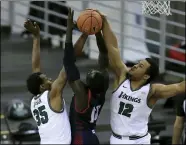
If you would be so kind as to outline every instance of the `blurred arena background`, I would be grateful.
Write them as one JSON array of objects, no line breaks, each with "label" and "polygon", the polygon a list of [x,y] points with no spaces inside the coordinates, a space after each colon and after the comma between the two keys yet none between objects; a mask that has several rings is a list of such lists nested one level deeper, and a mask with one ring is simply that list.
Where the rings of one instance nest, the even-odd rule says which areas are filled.
[{"label": "blurred arena background", "polygon": [[[171,1],[171,9],[172,15],[167,16],[163,15],[142,15],[142,2],[135,0],[121,1],[116,1],[30,1],[1,1],[1,143],[11,143],[10,140],[21,141],[28,143],[38,143],[38,136],[37,132],[17,133],[20,123],[26,122],[35,125],[34,119],[30,118],[22,120],[13,120],[6,117],[8,103],[15,99],[20,99],[29,104],[31,97],[26,88],[25,81],[27,77],[31,72],[31,61],[32,39],[29,33],[24,30],[23,23],[28,18],[39,23],[41,30],[41,58],[43,71],[53,78],[56,77],[62,65],[63,49],[65,37],[67,10],[68,5],[75,10],[75,15],[74,19],[76,20],[81,11],[87,8],[95,8],[106,14],[117,37],[123,60],[129,66],[146,57],[151,57],[155,59],[159,65],[161,71],[161,75],[157,81],[163,83],[168,83],[177,82],[185,78],[185,1]],[[170,144],[173,130],[173,124],[175,119],[174,104],[174,98],[167,100],[163,100],[158,102],[150,117],[149,129],[152,135],[153,142],[159,144]],[[77,64],[81,72],[81,77],[85,78],[86,71],[96,66],[98,54],[95,38],[94,36],[90,36],[86,44],[84,51],[84,55],[78,59]],[[107,94],[107,99],[102,112],[98,120],[97,133],[101,143],[108,143],[111,132],[109,122],[109,107],[110,109],[109,99],[111,92],[110,88]],[[68,109],[73,93],[67,84],[64,94]],[[74,29],[73,40],[75,42],[81,33]]]}]

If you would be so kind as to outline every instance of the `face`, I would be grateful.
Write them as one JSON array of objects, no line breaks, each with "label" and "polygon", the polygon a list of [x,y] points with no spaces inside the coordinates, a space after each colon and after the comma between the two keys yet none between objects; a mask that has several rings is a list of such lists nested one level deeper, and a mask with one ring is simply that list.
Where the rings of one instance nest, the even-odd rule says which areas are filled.
[{"label": "face", "polygon": [[41,74],[40,77],[43,81],[43,85],[42,83],[41,88],[43,90],[50,90],[51,88],[52,83],[53,83],[51,78],[48,78],[45,74]]},{"label": "face", "polygon": [[146,60],[142,60],[140,61],[129,70],[129,74],[131,77],[131,78],[139,80],[144,79],[146,79],[146,81],[149,77],[150,76],[146,74],[147,71],[150,66],[150,65]]}]

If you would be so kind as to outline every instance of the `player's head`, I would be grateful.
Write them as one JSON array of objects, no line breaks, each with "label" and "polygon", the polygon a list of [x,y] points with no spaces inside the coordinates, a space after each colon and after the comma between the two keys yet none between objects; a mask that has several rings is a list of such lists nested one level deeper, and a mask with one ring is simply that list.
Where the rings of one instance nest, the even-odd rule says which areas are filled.
[{"label": "player's head", "polygon": [[96,93],[100,93],[104,92],[108,89],[109,83],[109,77],[108,73],[103,72],[98,70],[93,69],[91,70],[87,73],[86,79],[86,83],[92,92]]},{"label": "player's head", "polygon": [[159,68],[156,62],[154,62],[151,58],[147,58],[145,59],[140,61],[129,70],[129,75],[131,78],[131,79],[139,81],[137,80],[143,80],[147,83],[149,83],[155,79],[159,74]]},{"label": "player's head", "polygon": [[28,77],[27,82],[27,87],[30,93],[34,94],[32,95],[36,95],[40,94],[46,90],[50,90],[51,89],[52,81],[50,78],[46,78],[48,77],[44,74],[40,72],[35,72],[37,73],[33,73]]}]

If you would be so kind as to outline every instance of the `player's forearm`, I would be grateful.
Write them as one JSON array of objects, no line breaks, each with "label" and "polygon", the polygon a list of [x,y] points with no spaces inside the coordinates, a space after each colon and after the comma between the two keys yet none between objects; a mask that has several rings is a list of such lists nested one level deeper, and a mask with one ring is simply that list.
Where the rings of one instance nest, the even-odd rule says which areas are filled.
[{"label": "player's forearm", "polygon": [[64,57],[63,61],[65,69],[67,76],[68,81],[72,82],[80,79],[80,74],[78,69],[76,65],[75,64],[75,57],[73,45],[72,43],[66,43],[65,46]]},{"label": "player's forearm", "polygon": [[99,54],[98,62],[100,69],[105,69],[109,67],[109,62],[108,55],[106,54]]},{"label": "player's forearm", "polygon": [[33,72],[38,71],[40,71],[40,36],[33,36],[33,42],[32,57],[32,70]]},{"label": "player's forearm", "polygon": [[81,54],[82,51],[86,41],[88,37],[88,35],[82,33],[78,40],[76,42],[74,46],[75,52],[76,57],[77,56]]},{"label": "player's forearm", "polygon": [[67,76],[65,71],[65,67],[63,65],[63,68],[62,68],[58,77],[59,81],[59,83],[63,85],[64,84],[66,84],[67,78]]},{"label": "player's forearm", "polygon": [[[103,18],[103,30],[102,28],[103,35],[105,42],[106,45],[111,45],[116,48],[118,48],[117,39],[113,31],[112,30],[108,21],[106,18]],[[111,47],[107,47],[107,48],[109,52],[109,48]]]},{"label": "player's forearm", "polygon": [[72,28],[73,30],[72,25],[68,25],[67,27],[66,34],[66,43],[72,43]]},{"label": "player's forearm", "polygon": [[100,53],[107,54],[108,50],[107,50],[103,36],[102,37],[101,31],[95,34],[96,38],[97,45]]},{"label": "player's forearm", "polygon": [[178,93],[185,93],[186,86],[185,85],[186,81],[181,81],[183,82],[179,83],[178,88]]},{"label": "player's forearm", "polygon": [[99,57],[98,62],[101,69],[103,69],[107,68],[109,63],[108,54],[108,50],[106,48],[105,42],[101,33],[102,32],[99,32],[95,34],[96,38],[97,45],[99,50]]},{"label": "player's forearm", "polygon": [[75,56],[74,52],[73,45],[72,43],[66,43],[65,46],[64,56],[64,60],[63,61],[67,77],[67,81],[68,80],[71,87],[73,91],[76,95],[78,99],[77,100],[77,104],[78,108],[80,108],[81,110],[82,104],[86,104],[86,99],[87,99],[85,90],[83,85],[81,81],[80,80],[80,74],[78,69],[76,65],[75,64]]},{"label": "player's forearm", "polygon": [[179,144],[180,143],[181,135],[182,137],[183,125],[181,124],[177,125],[174,125],[174,129],[173,134],[172,144]]}]

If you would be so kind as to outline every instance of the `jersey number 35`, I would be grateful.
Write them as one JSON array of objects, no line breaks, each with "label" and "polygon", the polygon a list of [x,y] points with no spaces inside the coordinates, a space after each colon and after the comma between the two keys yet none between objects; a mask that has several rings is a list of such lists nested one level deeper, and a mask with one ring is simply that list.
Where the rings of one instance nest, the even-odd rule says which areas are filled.
[{"label": "jersey number 35", "polygon": [[35,109],[33,110],[33,114],[34,114],[37,125],[40,126],[42,124],[46,124],[48,121],[48,115],[46,111],[45,110],[45,106],[43,105],[41,106],[37,108],[39,109]]}]

